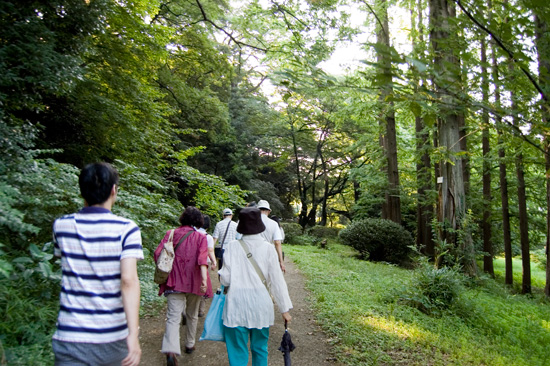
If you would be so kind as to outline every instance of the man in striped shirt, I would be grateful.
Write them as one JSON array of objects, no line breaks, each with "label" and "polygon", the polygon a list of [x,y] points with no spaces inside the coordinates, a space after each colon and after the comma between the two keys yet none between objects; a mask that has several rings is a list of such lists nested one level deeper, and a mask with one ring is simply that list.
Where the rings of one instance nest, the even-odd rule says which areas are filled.
[{"label": "man in striped shirt", "polygon": [[140,286],[137,271],[137,261],[143,259],[143,254],[140,231],[137,225],[131,220],[115,215],[110,211],[117,197],[118,183],[118,172],[108,163],[94,163],[86,166],[81,172],[79,178],[80,191],[85,201],[85,207],[79,212],[61,217],[54,222],[53,231],[56,255],[61,257],[62,277],[59,312],[56,331],[53,336],[52,345],[55,356],[55,365],[116,365],[131,366],[140,364],[141,350],[138,339],[139,321]]}]

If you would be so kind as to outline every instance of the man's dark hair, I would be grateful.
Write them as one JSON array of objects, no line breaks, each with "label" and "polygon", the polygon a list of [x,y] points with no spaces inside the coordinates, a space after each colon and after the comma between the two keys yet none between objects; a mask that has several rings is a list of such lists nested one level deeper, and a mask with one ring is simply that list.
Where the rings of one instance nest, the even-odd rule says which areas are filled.
[{"label": "man's dark hair", "polygon": [[204,222],[202,226],[205,230],[208,230],[210,226],[211,222],[210,217],[207,215],[203,215],[203,220]]},{"label": "man's dark hair", "polygon": [[276,221],[279,226],[280,228],[281,226],[281,222],[280,224],[281,219],[277,216],[276,215],[272,215],[270,218],[275,221]]},{"label": "man's dark hair", "polygon": [[119,181],[119,177],[118,173],[114,167],[107,163],[102,162],[100,163],[94,163],[86,165],[82,170],[79,177],[79,183],[81,194],[89,206],[103,203],[109,198],[113,185],[118,185]]},{"label": "man's dark hair", "polygon": [[203,214],[196,207],[192,206],[187,206],[184,211],[180,217],[179,220],[182,226],[193,226],[197,228],[203,227]]}]

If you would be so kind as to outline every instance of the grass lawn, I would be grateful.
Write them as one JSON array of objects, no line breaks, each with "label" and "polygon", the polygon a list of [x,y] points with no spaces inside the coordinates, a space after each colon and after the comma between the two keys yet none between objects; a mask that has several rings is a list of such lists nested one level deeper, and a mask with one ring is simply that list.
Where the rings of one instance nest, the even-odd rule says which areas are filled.
[{"label": "grass lawn", "polygon": [[[527,366],[548,365],[550,357],[550,302],[540,295],[525,296],[513,294],[497,281],[484,279],[468,285],[450,310],[430,316],[397,301],[396,293],[402,292],[410,284],[413,272],[392,265],[362,261],[355,258],[353,249],[332,243],[328,249],[323,250],[313,246],[285,246],[285,253],[290,256],[307,278],[313,307],[316,311],[318,321],[330,338],[339,361],[349,365],[521,365]],[[533,286],[540,286],[534,279]]]},{"label": "grass lawn", "polygon": [[[540,267],[538,263],[531,262],[531,284],[534,292],[541,292],[544,290],[546,279],[546,275],[545,270]],[[521,292],[522,274],[522,267],[521,258],[512,258],[513,278],[513,287],[516,291]],[[494,265],[495,277],[503,282],[504,282],[505,272],[505,259],[502,257],[498,257],[493,261]]]}]

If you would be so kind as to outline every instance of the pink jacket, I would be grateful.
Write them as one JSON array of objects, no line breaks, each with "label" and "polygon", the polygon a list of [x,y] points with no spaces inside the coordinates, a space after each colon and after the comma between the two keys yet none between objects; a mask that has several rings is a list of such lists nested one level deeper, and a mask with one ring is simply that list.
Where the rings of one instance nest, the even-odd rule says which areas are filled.
[{"label": "pink jacket", "polygon": [[[165,285],[160,285],[159,296],[163,294],[166,290],[172,290],[184,293],[191,293],[202,296],[206,294],[199,292],[202,280],[200,266],[203,265],[207,266],[208,251],[207,244],[207,240],[205,235],[196,231],[191,226],[182,226],[175,229],[173,240],[174,248],[184,235],[191,230],[193,231],[179,246],[176,251],[172,270]],[[154,259],[156,263],[164,244],[169,239],[170,229],[159,244],[154,253]],[[208,278],[206,296],[213,297],[211,282],[207,271]]]}]

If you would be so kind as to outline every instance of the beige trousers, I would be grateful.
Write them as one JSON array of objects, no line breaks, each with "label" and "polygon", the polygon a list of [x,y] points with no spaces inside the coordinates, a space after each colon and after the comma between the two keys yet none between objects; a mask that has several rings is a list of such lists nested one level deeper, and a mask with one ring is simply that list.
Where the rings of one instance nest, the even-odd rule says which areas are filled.
[{"label": "beige trousers", "polygon": [[185,310],[186,318],[186,336],[185,347],[190,348],[194,346],[195,342],[198,318],[198,312],[201,296],[188,293],[175,293],[167,295],[167,316],[165,333],[163,339],[161,353],[170,353],[181,354],[180,337],[180,326],[182,314]]}]

